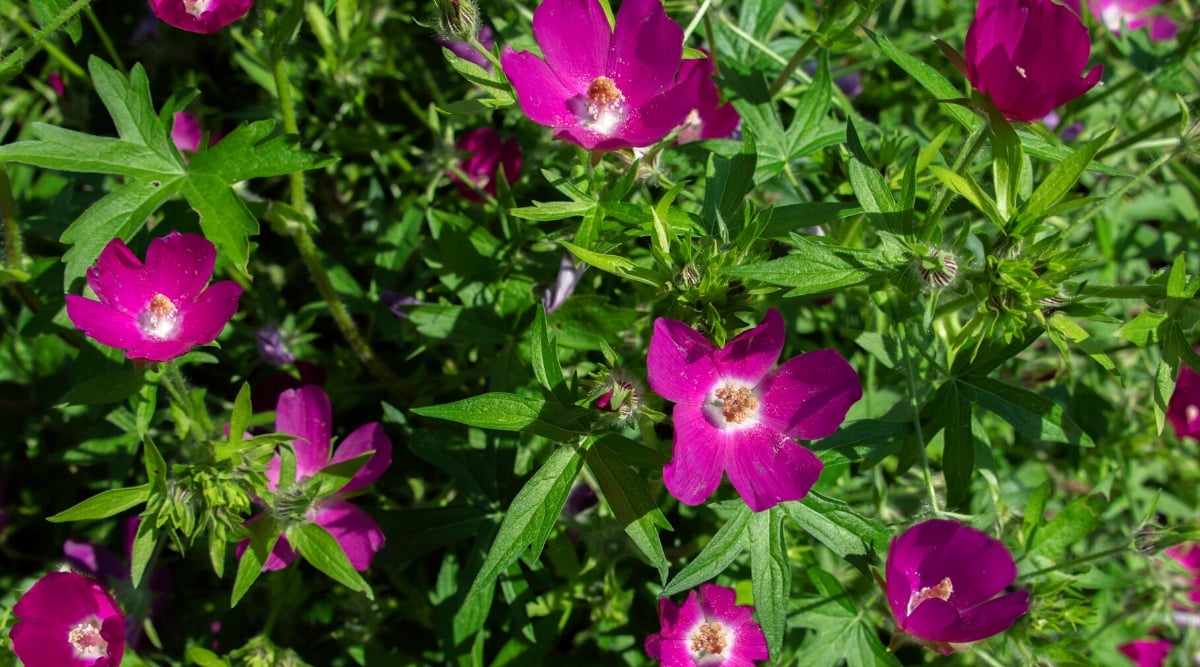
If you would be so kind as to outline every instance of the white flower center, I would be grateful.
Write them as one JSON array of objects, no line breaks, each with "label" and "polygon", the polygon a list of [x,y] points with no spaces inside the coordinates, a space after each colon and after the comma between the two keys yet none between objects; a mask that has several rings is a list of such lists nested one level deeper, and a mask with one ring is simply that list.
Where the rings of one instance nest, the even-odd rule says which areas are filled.
[{"label": "white flower center", "polygon": [[143,333],[156,340],[166,340],[172,338],[178,327],[179,321],[178,310],[169,298],[160,293],[154,296],[146,308],[138,318],[138,324]]},{"label": "white flower center", "polygon": [[719,664],[725,660],[729,654],[725,652],[730,648],[732,641],[731,633],[719,622],[703,622],[688,634],[689,649],[694,663],[699,666],[711,664]]},{"label": "white flower center", "polygon": [[613,80],[606,76],[600,76],[593,80],[588,88],[586,99],[582,100],[583,107],[581,115],[584,126],[600,134],[607,136],[613,133],[624,120],[627,112],[624,96]]},{"label": "white flower center", "polygon": [[723,429],[731,427],[749,426],[755,424],[760,401],[749,386],[736,382],[726,381],[719,385],[707,396],[703,406],[703,413],[713,425]]},{"label": "white flower center", "polygon": [[927,600],[935,598],[944,601],[948,601],[954,590],[950,578],[945,577],[937,584],[931,587],[927,586],[913,592],[908,603],[908,609],[907,613],[911,615],[919,605]]},{"label": "white flower center", "polygon": [[1101,19],[1109,30],[1113,32],[1120,32],[1123,26],[1124,18],[1124,12],[1116,2],[1102,9],[1101,15]]},{"label": "white flower center", "polygon": [[94,660],[107,656],[108,648],[108,643],[101,635],[101,624],[99,619],[93,615],[73,627],[68,634],[68,641],[72,645],[76,658],[88,660]]},{"label": "white flower center", "polygon": [[199,18],[203,13],[207,12],[210,6],[214,0],[183,0],[184,7],[186,12],[194,17]]}]

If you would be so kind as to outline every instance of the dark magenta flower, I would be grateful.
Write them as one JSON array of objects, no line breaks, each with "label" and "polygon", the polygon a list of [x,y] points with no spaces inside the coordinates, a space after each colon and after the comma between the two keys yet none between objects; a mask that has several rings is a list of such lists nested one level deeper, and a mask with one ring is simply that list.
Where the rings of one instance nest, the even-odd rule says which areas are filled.
[{"label": "dark magenta flower", "polygon": [[666,598],[659,599],[659,613],[662,630],[647,637],[644,644],[645,651],[652,659],[661,660],[663,667],[752,667],[756,661],[769,659],[769,654],[764,634],[760,626],[752,618],[753,606],[737,606],[735,589],[704,582],[697,590],[690,591],[683,605],[676,605]]},{"label": "dark magenta flower", "polygon": [[253,0],[149,0],[149,6],[157,18],[174,27],[190,32],[206,34],[215,34],[228,24],[240,19],[249,12]]},{"label": "dark magenta flower", "polygon": [[1172,643],[1163,639],[1139,639],[1122,645],[1118,647],[1121,653],[1127,657],[1138,667],[1162,667],[1172,648]]},{"label": "dark magenta flower", "polygon": [[74,325],[90,337],[107,346],[125,350],[127,358],[154,361],[166,361],[179,357],[194,347],[214,341],[236,310],[242,287],[234,281],[222,281],[209,285],[216,257],[215,246],[201,235],[173,231],[166,236],[151,240],[144,265],[119,238],[111,240],[86,276],[99,301],[76,295],[66,295],[67,313]]},{"label": "dark magenta flower", "polygon": [[1102,66],[1096,65],[1084,77],[1080,76],[1089,58],[1091,45],[1087,29],[1076,14],[1053,0],[980,0],[974,19],[967,33],[964,52],[968,77],[973,87],[989,97],[1009,120],[1034,121],[1043,118],[1052,110],[1080,96],[1098,83],[1102,73]]},{"label": "dark magenta flower", "polygon": [[[477,65],[490,73],[493,69],[492,63],[468,42],[438,35],[437,41],[440,45],[452,52],[457,57]],[[490,51],[495,43],[494,33],[490,26],[485,25],[480,29],[477,38],[481,45]]]},{"label": "dark magenta flower", "polygon": [[[499,172],[503,166],[505,178],[510,185],[518,179],[521,163],[521,153],[519,144],[515,137],[503,142],[498,131],[490,127],[481,127],[462,133],[456,145],[456,149],[462,156],[458,166],[461,171],[480,189],[492,197],[496,197]],[[478,192],[463,182],[456,173],[451,172],[450,177],[456,184],[460,193],[465,197],[474,201],[483,201]]]},{"label": "dark magenta flower", "polygon": [[533,13],[533,32],[545,58],[506,47],[501,58],[502,67],[515,89],[522,110],[532,121],[555,129],[555,135],[590,150],[604,151],[649,146],[666,137],[697,105],[699,78],[676,79],[682,60],[683,29],[667,17],[660,0],[625,0],[618,9],[615,28],[610,25],[598,0],[544,0]]},{"label": "dark magenta flower", "polygon": [[1181,370],[1173,393],[1169,402],[1166,416],[1173,426],[1178,438],[1190,437],[1200,439],[1200,375],[1188,366],[1184,365]]},{"label": "dark magenta flower", "polygon": [[823,465],[814,453],[797,443],[796,438],[810,440],[829,436],[841,425],[850,406],[862,397],[858,375],[835,349],[807,352],[774,368],[784,346],[785,329],[781,313],[770,308],[762,324],[733,338],[721,349],[683,322],[665,318],[656,319],[647,358],[649,384],[656,393],[676,403],[672,414],[675,432],[672,459],[663,470],[665,486],[679,500],[692,505],[701,503],[718,487],[723,473],[753,511],[762,511],[784,501],[803,499],[819,477]]},{"label": "dark magenta flower", "polygon": [[[295,480],[280,480],[281,460],[277,454],[268,465],[266,472],[269,487],[278,500],[277,512],[283,520],[307,521],[325,528],[339,543],[355,569],[362,571],[368,568],[374,555],[384,545],[384,535],[372,517],[343,497],[376,481],[391,464],[392,443],[378,422],[365,424],[348,435],[331,454],[332,412],[328,397],[320,387],[310,386],[285,391],[280,395],[276,411],[276,431],[296,436],[291,444],[296,458]],[[304,481],[331,465],[354,458],[367,452],[374,452],[365,465],[343,486],[328,496],[317,498],[304,507],[289,507],[292,503],[305,496]],[[285,536],[281,536],[264,566],[263,570],[277,570],[287,567],[297,555]],[[239,558],[249,543],[244,540],[238,547]],[[290,511],[296,516],[283,516]]]},{"label": "dark magenta flower", "polygon": [[19,619],[10,632],[14,651],[26,667],[117,667],[121,663],[125,647],[125,622],[123,614],[113,599],[96,580],[73,572],[51,572],[42,577],[22,596],[13,609],[13,614]]},{"label": "dark magenta flower", "polygon": [[983,639],[1007,630],[1017,619],[1029,610],[1029,594],[1024,590],[995,597],[1015,581],[1017,570],[1010,552],[1002,543],[980,531],[954,521],[934,519],[913,526],[891,542],[886,565],[886,585],[889,604],[901,632],[931,643],[933,648],[944,654],[953,653],[952,643],[967,643]]},{"label": "dark magenta flower", "polygon": [[699,78],[699,87],[696,107],[687,116],[684,127],[677,136],[677,142],[681,144],[708,139],[727,138],[736,131],[741,121],[740,116],[732,104],[721,104],[719,91],[712,77],[714,72],[713,61],[709,58],[683,60],[678,79],[687,80],[694,76]]},{"label": "dark magenta flower", "polygon": [[195,115],[185,112],[174,113],[171,135],[172,140],[177,149],[183,152],[194,153],[198,151],[203,137],[203,131]]}]

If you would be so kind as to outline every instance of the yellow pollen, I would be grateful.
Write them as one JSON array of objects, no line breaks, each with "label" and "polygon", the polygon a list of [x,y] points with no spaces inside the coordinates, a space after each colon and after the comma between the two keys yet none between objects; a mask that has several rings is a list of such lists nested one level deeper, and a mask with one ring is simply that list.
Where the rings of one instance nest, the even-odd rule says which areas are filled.
[{"label": "yellow pollen", "polygon": [[701,659],[710,655],[721,655],[728,647],[727,637],[720,622],[708,622],[700,625],[692,635],[690,649],[692,653]]},{"label": "yellow pollen", "polygon": [[162,294],[156,294],[149,303],[148,310],[152,316],[159,318],[171,315],[175,312],[176,308],[169,298]]},{"label": "yellow pollen", "polygon": [[611,78],[605,76],[601,76],[593,80],[589,86],[587,92],[589,100],[602,108],[610,106],[623,100],[623,95]]},{"label": "yellow pollen", "polygon": [[909,614],[922,603],[927,600],[936,598],[943,601],[947,601],[953,593],[953,586],[949,577],[945,577],[937,585],[930,587],[923,587],[913,595],[909,603]]},{"label": "yellow pollen", "polygon": [[1027,75],[1026,71],[1023,67],[1017,66],[1015,68],[1018,73],[1023,79],[1027,78]]},{"label": "yellow pollen", "polygon": [[97,659],[107,655],[108,643],[102,636],[98,619],[92,618],[77,625],[70,630],[68,636],[68,641],[74,649],[76,657],[87,659]]},{"label": "yellow pollen", "polygon": [[717,389],[714,393],[715,397],[721,401],[723,415],[727,422],[741,424],[751,417],[760,405],[757,398],[753,396],[750,389],[742,385],[727,385]]}]

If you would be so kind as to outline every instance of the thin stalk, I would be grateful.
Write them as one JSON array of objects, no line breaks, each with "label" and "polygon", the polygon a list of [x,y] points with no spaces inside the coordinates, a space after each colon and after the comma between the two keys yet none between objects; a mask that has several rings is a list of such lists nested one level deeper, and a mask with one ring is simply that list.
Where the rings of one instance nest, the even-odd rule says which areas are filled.
[{"label": "thin stalk", "polygon": [[911,341],[907,325],[901,327],[904,340],[901,348],[903,352],[910,404],[913,411],[915,434],[918,442],[925,486],[929,504],[935,517],[941,514],[938,507],[937,494],[933,482],[920,415],[920,407],[917,400],[915,366],[910,355],[908,345]]},{"label": "thin stalk", "polygon": [[105,50],[113,61],[114,66],[122,73],[128,72],[125,65],[109,36],[107,32],[91,7],[87,7],[85,11],[89,21],[100,38]]},{"label": "thin stalk", "polygon": [[[331,315],[344,338],[370,373],[383,383],[392,394],[400,398],[405,398],[407,394],[399,378],[383,363],[360,333],[350,314],[334,288],[306,224],[294,225],[292,233],[298,251],[318,290],[328,307]],[[291,97],[291,91],[282,54],[273,52],[272,57],[275,82],[283,119],[284,131],[289,134],[300,135]],[[291,205],[297,211],[303,213],[308,209],[302,171],[297,171],[289,174]]]},{"label": "thin stalk", "polygon": [[6,268],[13,271],[21,271],[24,263],[22,241],[16,215],[15,201],[12,193],[11,184],[5,165],[0,164],[0,222],[3,226],[3,233]]},{"label": "thin stalk", "polygon": [[1076,558],[1060,563],[1026,574],[1019,576],[1018,579],[1024,580],[1043,575],[1054,571],[1067,569],[1090,562],[1130,552],[1130,548],[1127,544]]},{"label": "thin stalk", "polygon": [[[942,186],[934,195],[929,211],[926,215],[921,237],[928,240],[953,199],[954,194],[949,188]],[[967,170],[982,147],[987,133],[985,124],[981,124],[969,136],[965,145],[952,166],[952,171],[961,176]]]},{"label": "thin stalk", "polygon": [[704,0],[698,9],[696,14],[685,29],[684,34],[684,43],[686,44],[689,38],[704,19],[712,3],[712,0]]},{"label": "thin stalk", "polygon": [[[60,29],[80,12],[89,6],[92,0],[76,0],[61,13],[39,30],[30,36],[29,47],[43,45],[47,37]],[[0,72],[12,68],[22,60],[25,50],[18,48],[5,57],[0,63]]]}]

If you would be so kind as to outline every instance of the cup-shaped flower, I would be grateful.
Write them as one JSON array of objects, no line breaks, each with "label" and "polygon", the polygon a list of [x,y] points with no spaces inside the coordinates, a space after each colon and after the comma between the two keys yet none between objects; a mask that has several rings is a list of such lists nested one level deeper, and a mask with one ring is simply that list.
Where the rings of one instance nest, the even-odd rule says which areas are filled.
[{"label": "cup-shaped flower", "polygon": [[737,605],[735,590],[711,583],[704,583],[696,590],[690,591],[683,605],[677,605],[665,598],[659,599],[659,613],[662,630],[647,637],[644,643],[645,652],[653,659],[660,660],[665,667],[751,667],[756,661],[769,659],[765,636],[760,626],[752,619],[753,607]]},{"label": "cup-shaped flower", "polygon": [[935,519],[912,526],[891,543],[886,564],[886,583],[888,600],[900,631],[931,644],[932,648],[944,654],[953,653],[952,643],[967,643],[983,639],[1007,630],[1029,608],[1029,594],[1024,590],[995,597],[1016,580],[1017,569],[1010,552],[1002,543],[980,531],[954,521]]},{"label": "cup-shaped flower", "polygon": [[[337,540],[354,568],[360,571],[367,570],[374,555],[383,547],[385,539],[382,531],[371,516],[343,497],[376,481],[391,464],[392,443],[378,422],[365,424],[348,435],[332,453],[332,413],[329,398],[320,387],[310,385],[297,389],[284,391],[279,398],[276,410],[276,431],[296,436],[292,443],[296,461],[294,479],[280,479],[281,459],[278,455],[271,460],[266,471],[269,487],[285,505],[305,496],[304,481],[326,468],[369,452],[374,452],[347,483],[327,496],[316,498],[304,507],[276,508],[277,512],[292,511],[302,520],[321,526]],[[285,536],[281,536],[263,569],[276,570],[287,567],[297,555]],[[239,556],[248,543],[239,544]]]},{"label": "cup-shaped flower", "polygon": [[1178,25],[1169,18],[1155,11],[1163,4],[1163,0],[1089,0],[1090,7],[1094,15],[1114,34],[1119,34],[1122,29],[1137,30],[1148,26],[1150,39],[1157,41],[1163,41],[1173,39],[1178,31]]},{"label": "cup-shaped flower", "polygon": [[227,25],[240,19],[248,13],[254,0],[149,0],[150,7],[156,17],[173,27],[190,32],[206,34],[215,34]]},{"label": "cup-shaped flower", "polygon": [[1119,646],[1119,651],[1127,657],[1138,667],[1162,667],[1170,653],[1173,645],[1170,641],[1163,639],[1138,639]]},{"label": "cup-shaped flower", "polygon": [[1097,84],[1102,74],[1102,66],[1096,65],[1084,77],[1080,76],[1089,58],[1091,45],[1087,29],[1076,14],[1054,0],[980,0],[974,19],[967,33],[964,51],[968,78],[975,88],[988,96],[1008,120],[1034,121],[1042,118],[1055,108],[1078,97]]},{"label": "cup-shaped flower", "polygon": [[727,138],[737,130],[741,120],[739,114],[731,104],[721,104],[719,91],[713,79],[714,68],[711,56],[707,58],[683,60],[679,75],[680,80],[686,80],[692,77],[699,77],[699,87],[696,107],[689,113],[684,126],[677,137],[677,142],[681,144],[708,139]]},{"label": "cup-shaped flower", "polygon": [[[498,131],[490,127],[480,127],[461,134],[456,146],[457,150],[462,156],[458,164],[459,169],[479,189],[495,198],[497,191],[497,180],[501,166],[508,184],[515,182],[519,175],[521,163],[521,153],[519,144],[515,137],[503,142]],[[463,196],[474,201],[482,201],[483,197],[475,190],[461,180],[457,173],[451,172],[450,176]]]},{"label": "cup-shaped flower", "polygon": [[12,611],[19,620],[9,632],[14,651],[26,667],[116,667],[121,663],[125,647],[125,620],[121,610],[113,599],[97,581],[73,572],[51,572],[42,577],[22,596]]},{"label": "cup-shaped flower", "polygon": [[1174,391],[1170,399],[1166,415],[1173,427],[1177,437],[1181,439],[1185,437],[1200,439],[1200,375],[1184,364],[1179,374]]},{"label": "cup-shaped flower", "polygon": [[803,499],[819,477],[823,464],[813,453],[794,440],[826,438],[841,425],[850,406],[862,397],[858,375],[837,351],[830,349],[807,352],[773,369],[784,347],[785,329],[781,313],[770,308],[762,324],[739,335],[721,349],[683,322],[666,318],[656,319],[648,353],[648,383],[657,394],[677,404],[673,407],[674,441],[672,458],[663,471],[666,488],[684,504],[700,504],[718,487],[723,473],[753,511],[762,511],[784,501]]},{"label": "cup-shaped flower", "polygon": [[676,79],[682,60],[683,29],[666,15],[660,0],[625,0],[618,10],[615,27],[610,26],[598,0],[544,0],[533,13],[533,32],[545,58],[506,46],[501,59],[502,68],[514,87],[522,110],[532,121],[555,129],[555,135],[590,150],[604,151],[649,146],[666,137],[696,107],[700,78]]},{"label": "cup-shaped flower", "polygon": [[112,239],[102,252],[96,263],[87,273],[87,280],[99,301],[76,295],[66,295],[67,313],[74,325],[97,342],[126,351],[126,358],[154,361],[167,361],[181,356],[195,346],[213,342],[235,312],[243,289],[235,282],[226,280],[209,285],[217,255],[213,244],[199,234],[172,232],[150,241],[144,265],[120,239]]}]

